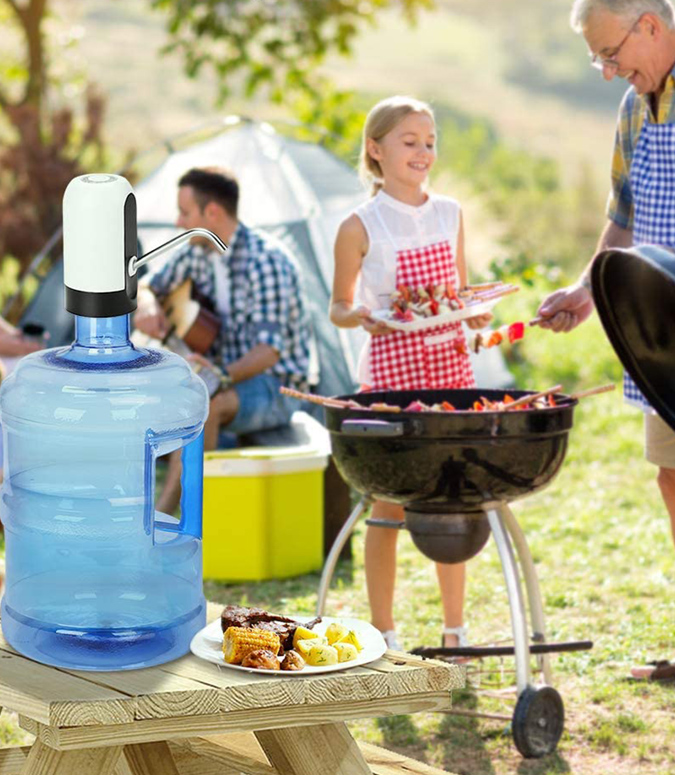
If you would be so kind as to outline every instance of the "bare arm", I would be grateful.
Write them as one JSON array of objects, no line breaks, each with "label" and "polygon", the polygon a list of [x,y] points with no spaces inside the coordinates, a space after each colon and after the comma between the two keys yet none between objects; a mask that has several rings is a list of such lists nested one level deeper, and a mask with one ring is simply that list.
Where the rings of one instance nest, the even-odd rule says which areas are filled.
[{"label": "bare arm", "polygon": [[542,303],[538,311],[538,315],[546,319],[539,324],[544,328],[548,328],[556,332],[569,332],[589,317],[594,308],[590,285],[590,273],[592,264],[596,254],[610,248],[624,248],[633,245],[632,231],[622,228],[612,221],[608,220],[599,239],[596,253],[583,271],[577,283],[550,294]]},{"label": "bare arm", "polygon": [[463,215],[460,210],[460,219],[457,243],[457,255],[456,262],[459,278],[460,289],[461,288],[465,287],[468,283],[465,254],[465,243],[464,232]]},{"label": "bare arm", "polygon": [[[235,384],[252,378],[263,373],[276,364],[280,357],[278,352],[274,347],[260,342],[240,358],[228,364],[225,368]],[[208,358],[198,353],[193,353],[187,356],[187,360],[192,363],[197,363],[209,368],[214,365]]]},{"label": "bare arm", "polygon": [[[456,263],[459,277],[460,289],[468,285],[468,274],[466,265],[465,250],[465,245],[463,216],[460,210],[460,222],[457,243],[457,252]],[[466,319],[465,321],[468,327],[472,329],[479,329],[484,327],[494,318],[490,312],[485,314]]]},{"label": "bare arm", "polygon": [[337,327],[352,328],[362,325],[370,334],[382,334],[391,331],[386,325],[371,318],[369,308],[362,306],[354,309],[354,299],[357,280],[361,269],[363,258],[368,249],[368,240],[366,230],[357,215],[351,215],[339,227],[335,245],[335,263],[333,288],[330,306],[330,319]]},{"label": "bare arm", "polygon": [[280,357],[278,351],[273,347],[267,344],[259,343],[240,358],[228,364],[226,368],[235,383],[240,382],[261,374],[276,364]]}]

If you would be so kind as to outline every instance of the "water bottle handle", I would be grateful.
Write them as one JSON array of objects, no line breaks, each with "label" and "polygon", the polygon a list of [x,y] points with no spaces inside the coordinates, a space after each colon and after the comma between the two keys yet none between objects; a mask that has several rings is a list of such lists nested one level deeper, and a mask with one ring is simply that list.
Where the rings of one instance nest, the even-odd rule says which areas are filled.
[{"label": "water bottle handle", "polygon": [[[202,538],[203,455],[203,425],[197,427],[159,433],[150,430],[146,431],[145,486],[146,497],[144,521],[146,533],[154,538],[156,528],[166,531]],[[157,519],[155,515],[154,497],[156,465],[157,458],[181,448],[182,471],[181,476],[181,521],[170,521]]]}]

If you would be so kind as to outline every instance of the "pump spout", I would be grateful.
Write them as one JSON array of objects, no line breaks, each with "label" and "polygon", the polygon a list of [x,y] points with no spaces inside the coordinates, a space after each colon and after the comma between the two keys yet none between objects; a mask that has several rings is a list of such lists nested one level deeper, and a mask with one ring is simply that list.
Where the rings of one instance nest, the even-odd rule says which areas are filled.
[{"label": "pump spout", "polygon": [[133,257],[130,260],[128,266],[129,276],[135,275],[138,268],[146,264],[152,260],[168,251],[173,249],[196,236],[201,236],[210,240],[221,252],[225,252],[228,248],[226,244],[215,234],[209,230],[202,228],[193,228],[169,240],[163,244],[145,254],[139,258]]}]

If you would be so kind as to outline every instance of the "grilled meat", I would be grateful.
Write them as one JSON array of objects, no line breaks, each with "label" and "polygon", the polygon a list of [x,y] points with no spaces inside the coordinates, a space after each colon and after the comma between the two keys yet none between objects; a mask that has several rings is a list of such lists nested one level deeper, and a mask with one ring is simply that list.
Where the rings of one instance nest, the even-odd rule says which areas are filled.
[{"label": "grilled meat", "polygon": [[260,608],[252,608],[241,606],[226,606],[221,615],[221,625],[224,633],[229,627],[255,628],[272,632],[278,635],[283,649],[287,650],[292,649],[293,633],[300,624],[310,629],[321,621],[320,616],[307,623],[300,622],[285,616],[273,614]]}]

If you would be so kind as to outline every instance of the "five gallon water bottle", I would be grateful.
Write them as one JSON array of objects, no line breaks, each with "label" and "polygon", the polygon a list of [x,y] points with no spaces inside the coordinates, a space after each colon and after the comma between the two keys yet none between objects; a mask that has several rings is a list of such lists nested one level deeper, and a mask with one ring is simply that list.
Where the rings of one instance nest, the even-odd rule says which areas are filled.
[{"label": "five gallon water bottle", "polygon": [[[0,407],[5,453],[1,511],[6,540],[6,589],[2,606],[2,627],[5,637],[19,652],[47,664],[86,670],[114,670],[150,666],[186,654],[191,638],[205,623],[205,604],[202,588],[201,527],[203,427],[208,411],[208,390],[183,359],[167,352],[135,348],[129,340],[129,313],[136,308],[136,223],[134,191],[123,177],[91,174],[71,181],[64,197],[64,267],[67,309],[76,315],[76,340],[70,347],[43,351],[24,358],[0,389]],[[182,448],[183,473],[180,520],[154,510],[157,457]]]}]

